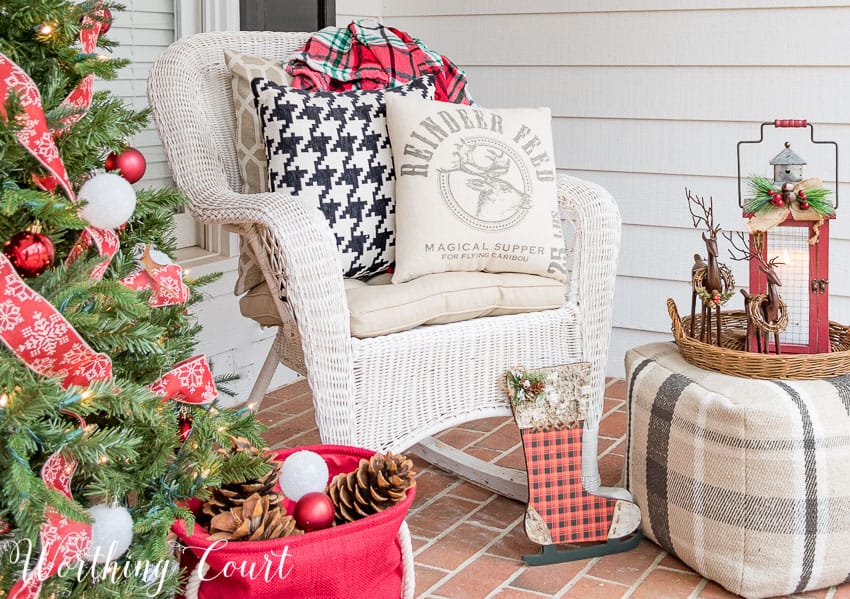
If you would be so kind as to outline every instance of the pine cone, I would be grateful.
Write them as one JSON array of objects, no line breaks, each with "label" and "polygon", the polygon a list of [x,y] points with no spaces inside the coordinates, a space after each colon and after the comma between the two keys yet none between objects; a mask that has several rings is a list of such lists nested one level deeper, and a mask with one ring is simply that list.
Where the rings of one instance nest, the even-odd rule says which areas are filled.
[{"label": "pine cone", "polygon": [[[273,467],[268,474],[260,479],[251,480],[243,482],[225,484],[218,488],[212,489],[212,497],[204,503],[201,514],[198,519],[199,523],[206,525],[218,514],[228,512],[232,509],[242,506],[247,499],[254,494],[262,496],[278,494],[273,492],[279,478],[281,463],[275,459],[273,455],[268,454],[265,461]],[[247,439],[240,437],[232,437],[232,446],[231,450],[220,449],[219,452],[225,455],[241,452],[247,453],[252,456],[258,456],[263,452],[251,444]],[[282,498],[278,497],[276,500],[272,500],[274,505],[278,505]]]},{"label": "pine cone", "polygon": [[303,533],[296,526],[295,520],[284,512],[280,505],[281,495],[277,493],[272,493],[262,496],[258,493],[254,493],[244,500],[240,506],[234,506],[230,510],[219,513],[213,517],[210,523],[211,540],[253,541],[274,539]]},{"label": "pine cone", "polygon": [[385,455],[377,453],[369,460],[361,459],[356,471],[346,474],[338,474],[331,482],[326,490],[335,505],[335,522],[339,524],[353,521],[372,514],[380,512],[403,500],[406,496],[407,489],[415,485],[412,461],[403,455],[389,453]]}]

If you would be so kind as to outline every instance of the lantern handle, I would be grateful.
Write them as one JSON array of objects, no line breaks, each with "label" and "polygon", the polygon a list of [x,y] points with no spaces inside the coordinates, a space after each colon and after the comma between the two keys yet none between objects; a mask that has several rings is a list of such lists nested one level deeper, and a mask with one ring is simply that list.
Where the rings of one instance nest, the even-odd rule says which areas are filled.
[{"label": "lantern handle", "polygon": [[738,197],[739,207],[743,209],[744,207],[741,189],[741,146],[744,144],[755,144],[762,143],[764,139],[764,130],[765,126],[772,126],[776,128],[802,128],[806,127],[810,128],[810,139],[813,144],[826,144],[834,146],[835,155],[835,174],[834,209],[837,209],[839,204],[838,155],[838,145],[836,141],[822,140],[815,140],[814,135],[814,128],[813,124],[804,119],[778,119],[771,122],[762,122],[760,128],[760,136],[758,140],[739,141],[737,145],[737,177]]}]

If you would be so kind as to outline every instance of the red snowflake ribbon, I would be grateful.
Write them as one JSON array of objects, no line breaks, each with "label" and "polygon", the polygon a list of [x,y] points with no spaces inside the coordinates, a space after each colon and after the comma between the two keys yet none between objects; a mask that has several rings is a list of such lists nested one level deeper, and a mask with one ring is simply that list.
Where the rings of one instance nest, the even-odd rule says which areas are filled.
[{"label": "red snowflake ribbon", "polygon": [[183,282],[182,269],[178,264],[172,264],[149,270],[141,270],[121,279],[121,283],[128,288],[139,291],[151,289],[153,292],[149,301],[150,307],[160,307],[183,304],[189,299],[190,291],[188,286]]},{"label": "red snowflake ribbon", "polygon": [[[90,107],[93,95],[94,75],[89,74],[76,86],[62,102],[60,106],[64,108],[74,108],[73,112],[62,119],[62,128],[53,133],[60,134],[65,132],[76,122],[83,117]],[[93,19],[87,14],[83,20],[80,35],[81,49],[83,53],[91,54],[95,49],[100,32],[104,25],[102,21]],[[103,8],[96,10],[94,14],[104,19],[107,13]]]},{"label": "red snowflake ribbon", "polygon": [[4,54],[0,53],[0,114],[6,119],[5,102],[12,89],[16,92],[23,112],[20,117],[23,125],[16,135],[19,142],[50,174],[50,183],[45,183],[48,179],[41,179],[42,184],[60,186],[70,200],[74,201],[74,194],[65,168],[54,140],[53,134],[48,128],[39,90],[30,76]]},{"label": "red snowflake ribbon", "polygon": [[205,404],[211,402],[218,396],[210,369],[205,355],[199,355],[177,364],[173,369],[148,387],[152,392],[163,397],[163,401],[170,399],[181,403],[192,404]]},{"label": "red snowflake ribbon", "polygon": [[94,245],[99,255],[103,256],[104,260],[95,267],[90,275],[93,280],[98,280],[102,278],[106,271],[112,259],[117,252],[120,246],[120,241],[116,233],[112,230],[98,229],[92,227],[88,227],[82,231],[78,240],[70,252],[65,264],[70,264],[78,258],[86,248]]},{"label": "red snowflake ribbon", "polygon": [[74,385],[87,385],[93,381],[112,378],[112,368],[109,356],[94,351],[56,308],[26,284],[5,255],[0,254],[0,327],[0,340],[34,372],[48,377],[61,377],[63,387]]},{"label": "red snowflake ribbon", "polygon": [[[40,549],[38,559],[31,570],[26,570],[22,579],[15,582],[8,594],[9,599],[36,599],[39,595],[43,582],[58,572],[62,567],[66,567],[82,559],[89,550],[92,540],[92,529],[91,525],[66,518],[49,506],[45,511],[45,520],[40,529],[39,535]],[[78,462],[66,458],[60,451],[51,455],[44,464],[41,471],[41,476],[48,488],[53,488],[72,500],[70,483]]]}]

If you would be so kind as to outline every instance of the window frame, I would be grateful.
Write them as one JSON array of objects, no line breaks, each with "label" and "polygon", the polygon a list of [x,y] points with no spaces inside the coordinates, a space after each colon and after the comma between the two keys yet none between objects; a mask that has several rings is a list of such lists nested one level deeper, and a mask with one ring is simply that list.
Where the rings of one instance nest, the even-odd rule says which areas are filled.
[{"label": "window frame", "polygon": [[[185,267],[190,267],[198,274],[220,270],[236,270],[239,251],[239,237],[220,225],[204,225],[193,221],[196,229],[195,245],[178,250],[178,261]],[[239,3],[231,0],[174,0],[174,41],[196,33],[212,31],[240,31]],[[186,214],[175,214],[175,219],[184,221],[192,216]],[[185,222],[177,222],[178,226],[192,226]]]}]

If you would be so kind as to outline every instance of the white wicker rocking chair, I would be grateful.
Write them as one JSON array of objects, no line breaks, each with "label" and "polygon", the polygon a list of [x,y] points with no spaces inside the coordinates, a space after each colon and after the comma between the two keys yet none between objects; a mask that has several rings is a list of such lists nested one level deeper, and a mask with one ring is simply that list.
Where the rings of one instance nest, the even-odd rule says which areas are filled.
[{"label": "white wicker rocking chair", "polygon": [[511,414],[498,380],[510,366],[542,367],[580,361],[591,361],[593,369],[582,461],[586,487],[599,493],[596,432],[601,413],[621,220],[614,200],[603,188],[563,175],[557,186],[563,214],[574,230],[571,275],[566,304],[558,309],[419,327],[408,331],[366,339],[351,337],[347,304],[334,241],[329,229],[311,218],[300,204],[285,193],[242,194],[234,143],[235,127],[230,78],[222,57],[225,49],[283,61],[303,44],[309,33],[240,32],[198,34],[176,42],[160,56],[149,75],[148,95],[176,183],[189,198],[189,211],[202,223],[220,223],[234,228],[255,254],[269,289],[286,289],[286,301],[273,294],[282,324],[248,401],[256,403],[263,397],[279,361],[307,377],[313,395],[317,424],[323,442],[402,452],[416,444],[426,458],[512,497],[525,498],[524,474],[481,463],[470,465],[472,458],[458,455],[429,437],[449,427],[477,419]]}]

